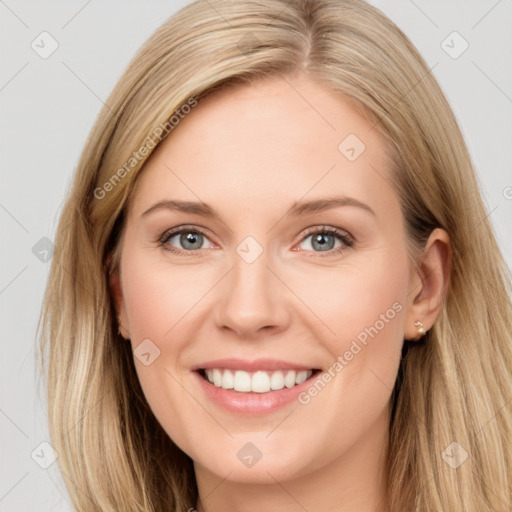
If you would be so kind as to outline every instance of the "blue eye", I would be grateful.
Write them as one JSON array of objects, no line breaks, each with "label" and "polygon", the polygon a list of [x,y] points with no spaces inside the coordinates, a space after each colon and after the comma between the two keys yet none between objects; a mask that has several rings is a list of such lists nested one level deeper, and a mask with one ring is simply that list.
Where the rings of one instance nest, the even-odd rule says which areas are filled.
[{"label": "blue eye", "polygon": [[[353,246],[354,242],[351,236],[346,232],[337,228],[326,226],[319,228],[315,228],[304,236],[301,243],[311,237],[310,246],[314,249],[313,252],[322,252],[326,254],[319,254],[320,257],[338,255],[347,248]],[[340,243],[337,247],[336,245],[337,239]]]},{"label": "blue eye", "polygon": [[[210,240],[203,231],[195,226],[184,226],[179,228],[174,228],[165,232],[159,240],[160,245],[166,250],[173,253],[181,255],[194,256],[202,249],[209,248],[205,243]],[[310,244],[313,250],[306,250],[306,252],[317,253],[318,256],[331,256],[339,254],[348,247],[352,247],[354,243],[353,238],[346,232],[340,229],[328,226],[324,226],[309,229],[303,236],[301,240],[302,245],[308,238],[312,237]],[[172,239],[176,239],[181,248],[170,243]]]},{"label": "blue eye", "polygon": [[[172,230],[165,233],[159,241],[163,245],[165,249],[175,253],[194,252],[204,248],[203,245],[204,241],[207,240],[206,235],[196,228],[181,228],[178,230]],[[175,238],[177,238],[180,244],[185,250],[176,249],[171,245],[167,247],[170,241]]]}]

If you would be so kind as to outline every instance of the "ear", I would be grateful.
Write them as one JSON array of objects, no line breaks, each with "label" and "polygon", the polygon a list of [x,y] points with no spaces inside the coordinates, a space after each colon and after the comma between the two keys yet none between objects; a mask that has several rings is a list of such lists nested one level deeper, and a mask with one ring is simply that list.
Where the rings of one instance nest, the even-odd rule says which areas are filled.
[{"label": "ear", "polygon": [[[128,325],[126,311],[121,285],[120,266],[109,274],[109,287],[111,295],[113,299],[116,312],[118,328],[119,328],[121,336],[126,339],[130,338],[129,330],[127,332],[126,326]],[[112,255],[110,251],[105,262],[105,267],[108,268]]]},{"label": "ear", "polygon": [[449,283],[452,253],[449,235],[444,229],[436,228],[430,235],[418,263],[418,270],[414,270],[409,293],[412,298],[407,314],[404,335],[407,340],[419,340],[422,336],[418,331],[418,327],[413,324],[418,321],[422,322],[425,332],[431,328],[440,313]]}]

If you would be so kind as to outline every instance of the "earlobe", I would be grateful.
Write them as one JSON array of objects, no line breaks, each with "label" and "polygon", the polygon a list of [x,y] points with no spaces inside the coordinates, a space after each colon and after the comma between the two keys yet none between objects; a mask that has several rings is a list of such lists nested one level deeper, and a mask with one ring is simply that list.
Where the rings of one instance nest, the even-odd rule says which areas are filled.
[{"label": "earlobe", "polygon": [[420,340],[432,326],[440,313],[449,283],[451,263],[451,249],[449,235],[444,229],[436,228],[430,235],[419,263],[419,270],[416,276],[421,283],[421,289],[416,292],[408,312],[405,329],[405,339]]}]

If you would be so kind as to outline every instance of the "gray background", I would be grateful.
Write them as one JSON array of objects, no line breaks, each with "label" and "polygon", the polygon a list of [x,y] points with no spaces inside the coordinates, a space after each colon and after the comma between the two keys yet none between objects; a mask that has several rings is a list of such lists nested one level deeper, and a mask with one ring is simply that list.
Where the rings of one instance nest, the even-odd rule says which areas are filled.
[{"label": "gray background", "polygon": [[[44,469],[51,461],[51,448],[41,443],[48,440],[43,394],[37,378],[34,358],[35,332],[52,253],[45,251],[54,235],[58,216],[81,150],[100,108],[136,50],[155,29],[188,1],[42,1],[0,0],[1,64],[0,68],[1,138],[0,234],[2,245],[0,272],[0,298],[2,338],[0,416],[2,463],[0,467],[0,510],[5,512],[26,511],[71,511],[71,505],[55,463]],[[477,169],[488,213],[508,264],[512,268],[512,33],[512,0],[473,1],[373,0],[372,4],[380,8],[406,32],[425,58],[448,98],[458,119]],[[58,49],[44,60],[30,45],[45,30],[58,42]],[[450,45],[452,54],[460,50],[462,41],[452,37],[442,43],[454,31],[460,33],[470,46],[457,58],[452,58],[442,46]],[[204,9],[211,8],[205,0]]]}]

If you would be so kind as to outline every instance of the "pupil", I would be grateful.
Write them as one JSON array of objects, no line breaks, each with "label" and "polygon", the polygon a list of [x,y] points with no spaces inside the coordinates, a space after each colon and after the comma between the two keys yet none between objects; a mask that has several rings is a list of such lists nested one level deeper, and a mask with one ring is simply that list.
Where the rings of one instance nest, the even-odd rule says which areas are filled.
[{"label": "pupil", "polygon": [[332,248],[333,247],[328,247],[329,244],[324,240],[327,238],[331,238],[332,241],[332,239],[331,235],[321,234],[317,234],[313,241],[313,247],[315,243],[321,244],[319,246],[319,247],[321,251],[328,250]]},{"label": "pupil", "polygon": [[[184,240],[184,244],[182,239],[183,247],[187,247],[187,243],[192,245],[196,242],[197,244],[198,237],[201,236],[199,233],[188,233],[183,237]],[[190,247],[188,248],[194,249],[197,247]]]}]

